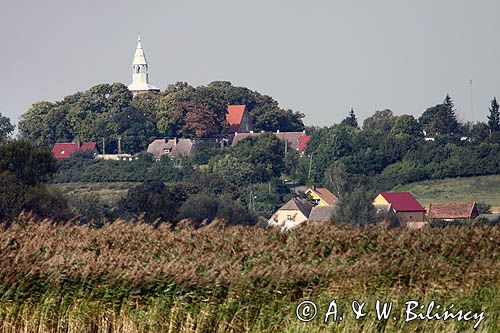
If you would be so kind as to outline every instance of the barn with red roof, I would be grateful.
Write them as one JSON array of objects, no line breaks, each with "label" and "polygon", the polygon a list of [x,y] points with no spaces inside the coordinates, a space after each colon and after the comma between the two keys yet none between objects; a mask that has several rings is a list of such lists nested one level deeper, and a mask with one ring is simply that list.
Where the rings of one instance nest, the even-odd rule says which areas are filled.
[{"label": "barn with red roof", "polygon": [[229,124],[229,133],[233,134],[237,132],[244,133],[250,132],[252,130],[252,126],[249,115],[248,111],[245,105],[228,105],[227,110],[226,119]]},{"label": "barn with red roof", "polygon": [[97,146],[96,142],[87,142],[83,143],[77,142],[70,142],[68,143],[56,143],[52,149],[52,153],[55,158],[60,159],[70,158],[74,152],[80,152],[91,151],[95,154],[98,154]]},{"label": "barn with red roof", "polygon": [[373,205],[378,208],[393,212],[399,218],[401,222],[425,222],[425,209],[410,192],[382,192],[373,200]]}]

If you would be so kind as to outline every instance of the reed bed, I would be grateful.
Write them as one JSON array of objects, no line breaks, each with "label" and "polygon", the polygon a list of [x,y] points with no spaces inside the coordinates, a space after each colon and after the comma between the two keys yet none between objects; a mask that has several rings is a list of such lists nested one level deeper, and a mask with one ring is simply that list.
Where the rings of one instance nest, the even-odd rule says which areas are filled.
[{"label": "reed bed", "polygon": [[401,228],[386,230],[375,227],[360,229],[323,224],[305,225],[288,233],[256,227],[228,227],[220,221],[199,229],[192,228],[186,221],[174,229],[168,224],[152,225],[117,221],[100,228],[70,224],[57,225],[48,220],[41,221],[30,215],[22,215],[10,227],[0,232],[0,332],[310,332],[336,331],[341,332],[441,332],[471,331],[471,323],[434,321],[406,323],[402,320],[382,322],[368,319],[356,321],[351,315],[341,322],[325,324],[319,319],[309,323],[300,323],[295,316],[295,306],[303,299],[313,299],[324,308],[332,298],[346,305],[353,299],[365,300],[371,304],[379,297],[402,305],[406,299],[433,300],[485,311],[487,317],[477,332],[496,332],[499,328],[499,267],[498,254],[500,231],[498,227],[458,227],[439,229],[406,230]]}]

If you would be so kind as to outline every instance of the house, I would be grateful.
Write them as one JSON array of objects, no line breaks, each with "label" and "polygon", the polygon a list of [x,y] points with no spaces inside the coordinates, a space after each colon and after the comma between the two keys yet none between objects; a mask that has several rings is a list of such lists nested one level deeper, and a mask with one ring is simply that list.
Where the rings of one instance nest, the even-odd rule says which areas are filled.
[{"label": "house", "polygon": [[331,217],[334,211],[335,207],[333,206],[323,206],[317,205],[312,208],[310,214],[308,218],[308,221],[313,222],[327,222],[331,221]]},{"label": "house", "polygon": [[415,223],[419,223],[419,227],[424,226],[425,216],[425,209],[410,192],[381,192],[372,202],[373,205],[380,210],[385,206],[385,209],[394,213],[401,222],[408,223],[408,222]]},{"label": "house", "polygon": [[183,156],[190,156],[195,149],[195,141],[190,139],[182,139],[174,138],[172,139],[157,139],[152,142],[148,146],[147,152],[152,154],[155,159],[159,160],[162,156],[166,155],[171,158]]},{"label": "house", "polygon": [[70,158],[74,152],[82,152],[89,151],[93,153],[94,157],[98,154],[98,151],[96,142],[83,142],[85,143],[77,142],[71,142],[67,143],[57,143],[53,146],[52,151],[53,156],[57,159],[63,159]]},{"label": "house", "polygon": [[479,215],[475,202],[470,204],[453,203],[439,204],[435,204],[431,203],[429,207],[428,219],[431,220],[442,219],[440,220],[451,221],[457,219],[471,220],[475,218]]},{"label": "house", "polygon": [[138,159],[138,158],[136,155],[135,157],[129,154],[125,154],[121,153],[123,154],[100,154],[96,155],[96,159],[110,160],[125,161],[130,161]]},{"label": "house", "polygon": [[319,188],[315,186],[313,186],[313,187],[306,190],[305,194],[310,202],[311,201],[314,205],[321,206],[333,206],[337,203],[338,198],[326,188]]},{"label": "house", "polygon": [[245,105],[228,105],[227,110],[226,119],[229,124],[229,134],[233,134],[237,132],[249,132],[252,130],[252,126],[249,114],[247,109]]},{"label": "house", "polygon": [[268,221],[268,224],[272,226],[278,226],[285,230],[291,229],[308,220],[310,214],[313,207],[313,205],[304,199],[294,197],[291,199],[275,212]]},{"label": "house", "polygon": [[[277,137],[282,140],[286,141],[290,145],[286,148],[302,152],[305,150],[310,139],[310,136],[305,135],[305,130],[301,132],[282,132],[278,131],[272,133]],[[239,142],[249,137],[253,137],[258,136],[265,132],[256,133],[251,130],[249,133],[245,133],[235,132],[232,141],[231,146],[235,146]]]}]

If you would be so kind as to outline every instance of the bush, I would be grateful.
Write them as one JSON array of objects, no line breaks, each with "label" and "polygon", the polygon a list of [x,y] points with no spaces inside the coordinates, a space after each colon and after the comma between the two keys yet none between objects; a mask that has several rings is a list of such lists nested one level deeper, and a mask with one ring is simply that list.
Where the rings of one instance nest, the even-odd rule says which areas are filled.
[{"label": "bush", "polygon": [[202,225],[211,223],[216,217],[225,220],[228,224],[233,225],[241,224],[246,225],[252,225],[256,223],[256,218],[247,210],[232,202],[205,194],[197,194],[188,198],[180,208],[177,220],[188,219],[194,222],[197,227]]},{"label": "bush", "polygon": [[430,227],[437,228],[453,227],[464,226],[470,225],[470,222],[468,220],[456,219],[451,221],[447,221],[440,219],[434,219],[436,220],[432,220],[429,224]]},{"label": "bush", "polygon": [[176,191],[169,191],[163,182],[158,180],[150,180],[129,190],[126,196],[118,202],[116,213],[117,217],[136,219],[142,215],[145,222],[151,223],[157,220],[164,222],[168,221],[172,222],[182,202],[186,197],[185,192],[183,195]]}]

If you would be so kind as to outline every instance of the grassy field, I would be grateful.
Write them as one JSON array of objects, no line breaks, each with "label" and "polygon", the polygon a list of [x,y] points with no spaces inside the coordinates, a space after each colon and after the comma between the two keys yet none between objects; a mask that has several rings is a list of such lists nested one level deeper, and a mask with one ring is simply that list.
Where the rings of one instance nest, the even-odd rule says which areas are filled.
[{"label": "grassy field", "polygon": [[109,205],[114,205],[123,197],[127,194],[128,189],[141,183],[127,182],[105,182],[101,183],[67,183],[55,184],[49,185],[60,190],[65,194],[78,196],[80,194],[94,194],[99,196],[103,202]]},{"label": "grassy field", "polygon": [[485,176],[462,178],[455,178],[418,182],[399,186],[393,189],[395,191],[408,191],[414,194],[417,199],[427,208],[431,202],[436,203],[447,203],[449,202],[464,203],[476,201],[477,202],[485,202],[493,206],[493,211],[500,212],[500,175]]},{"label": "grassy field", "polygon": [[[289,233],[252,227],[225,227],[221,222],[196,230],[184,224],[173,231],[167,224],[156,228],[143,224],[131,224],[119,221],[97,229],[87,226],[57,225],[24,215],[10,228],[0,232],[0,332],[108,332],[374,332],[471,332],[474,321],[417,320],[405,323],[403,312],[405,301],[415,300],[426,304],[433,300],[447,308],[452,302],[457,309],[484,313],[485,317],[476,332],[498,332],[500,328],[500,291],[498,249],[499,227],[458,227],[441,229],[431,228],[420,230],[367,228],[363,230],[318,223],[301,226]],[[318,305],[318,317],[307,323],[301,322],[296,318],[296,307],[302,300],[312,300]],[[395,320],[376,320],[374,306],[377,298],[393,303]],[[344,320],[324,322],[324,315],[331,300],[336,300]],[[349,305],[353,300],[366,301],[367,318],[355,320]]]}]

